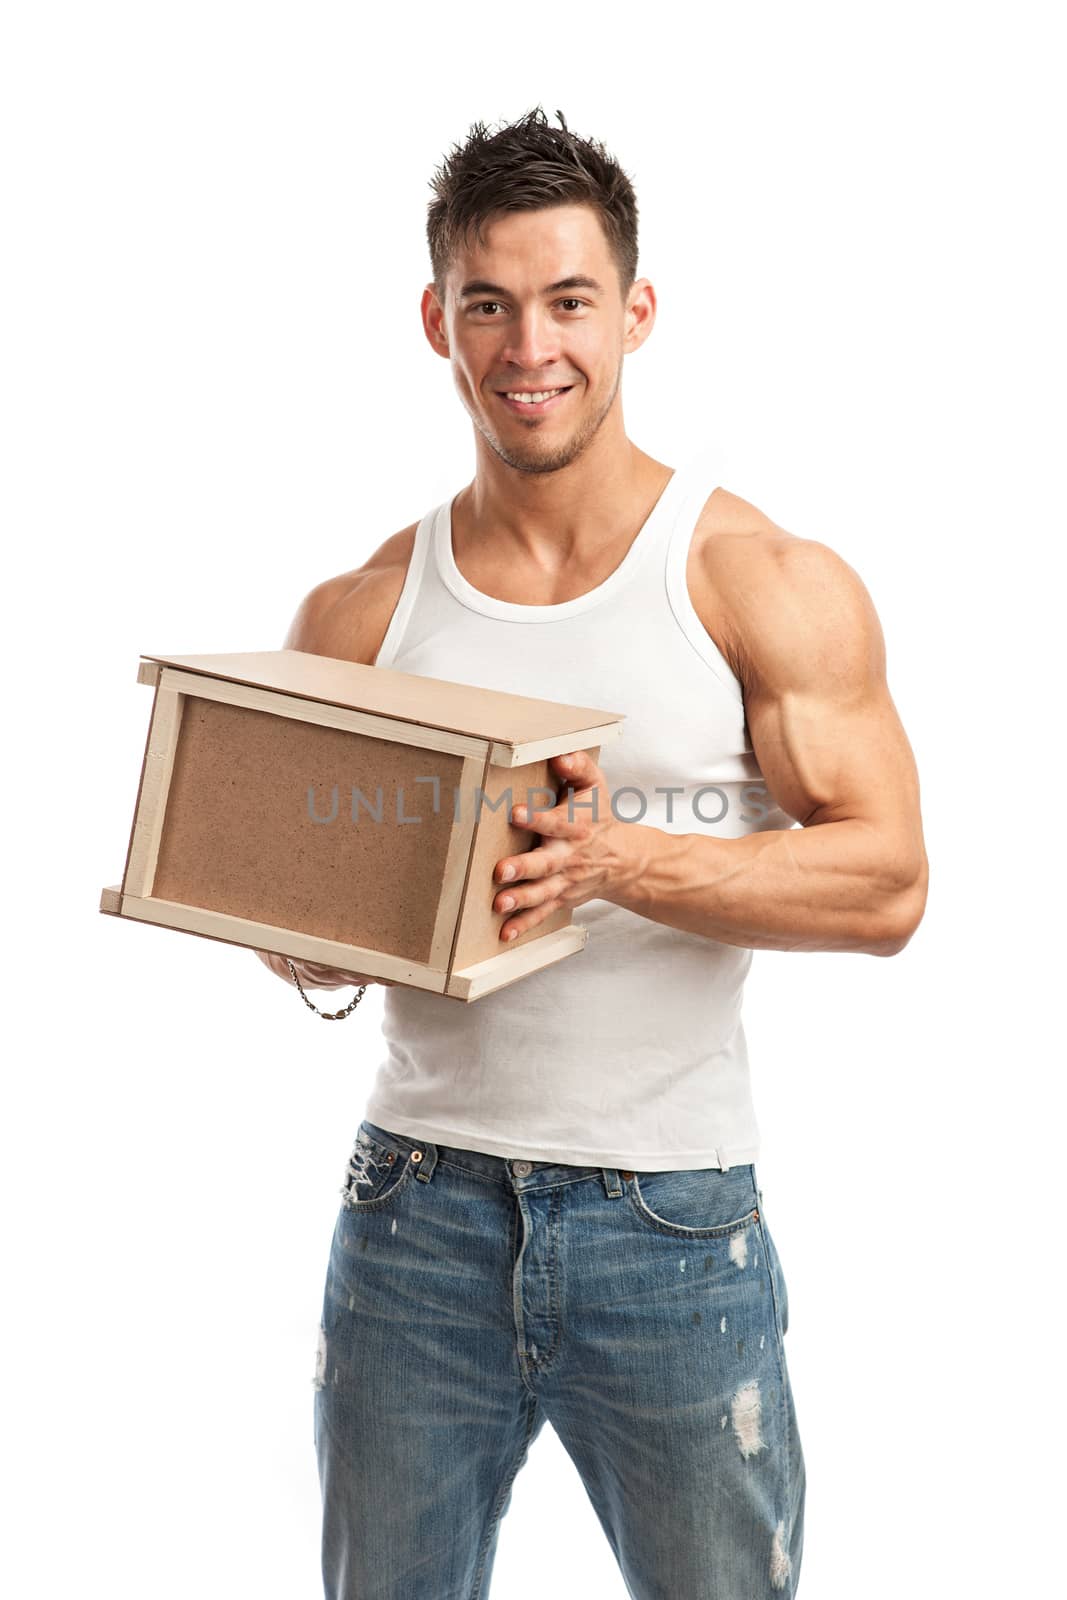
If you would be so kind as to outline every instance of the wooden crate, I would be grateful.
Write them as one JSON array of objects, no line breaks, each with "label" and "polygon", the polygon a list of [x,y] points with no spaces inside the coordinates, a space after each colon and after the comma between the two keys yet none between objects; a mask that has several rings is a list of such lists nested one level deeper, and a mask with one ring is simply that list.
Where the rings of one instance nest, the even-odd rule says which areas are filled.
[{"label": "wooden crate", "polygon": [[509,820],[512,804],[546,809],[559,788],[548,758],[582,749],[598,761],[602,745],[620,734],[624,716],[290,650],[189,656],[142,656],[137,679],[156,689],[122,884],[102,890],[101,912],[328,965],[470,1002],[583,948],[588,933],[564,907],[504,947],[498,933],[508,914],[493,910],[497,861],[540,845],[544,837]]}]

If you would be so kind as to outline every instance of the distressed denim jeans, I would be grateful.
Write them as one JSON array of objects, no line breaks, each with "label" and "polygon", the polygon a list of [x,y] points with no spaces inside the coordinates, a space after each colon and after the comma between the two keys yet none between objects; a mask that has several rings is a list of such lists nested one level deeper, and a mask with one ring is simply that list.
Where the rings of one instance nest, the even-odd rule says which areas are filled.
[{"label": "distressed denim jeans", "polygon": [[549,1421],[577,1469],[633,1600],[736,1600],[795,1595],[801,1563],[805,1470],[783,1341],[788,1325],[788,1292],[752,1164],[671,1172],[625,1171],[514,1159],[418,1140],[363,1121],[355,1138],[329,1255],[314,1382],[314,1437],[323,1507],[322,1570],[328,1600],[486,1600],[501,1523],[515,1479],[544,1423]]}]

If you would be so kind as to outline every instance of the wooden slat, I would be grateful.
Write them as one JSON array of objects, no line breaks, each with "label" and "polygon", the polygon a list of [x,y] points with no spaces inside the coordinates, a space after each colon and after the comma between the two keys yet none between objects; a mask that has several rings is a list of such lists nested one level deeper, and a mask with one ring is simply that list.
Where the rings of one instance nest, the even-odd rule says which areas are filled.
[{"label": "wooden slat", "polygon": [[507,767],[516,767],[561,754],[569,754],[579,749],[612,741],[622,734],[623,724],[619,721],[583,730],[579,739],[573,734],[548,738],[513,746],[494,742],[492,746],[491,763]]},{"label": "wooden slat", "polygon": [[180,669],[405,721],[420,726],[514,746],[577,734],[574,747],[598,742],[587,731],[624,718],[623,714],[600,708],[573,706],[461,683],[292,650],[189,656],[165,656],[146,653],[144,658]]},{"label": "wooden slat", "polygon": [[418,988],[441,993],[446,975],[421,963],[413,962],[369,948],[350,945],[202,908],[149,897],[145,898],[123,893],[120,913],[123,917],[217,939],[228,943],[309,960],[340,969],[365,973],[369,976],[396,979]]},{"label": "wooden slat", "polygon": [[521,975],[527,975],[581,950],[587,941],[588,929],[582,925],[572,924],[515,950],[502,950],[501,954],[452,973],[447,992],[450,996],[470,1002],[511,982]]},{"label": "wooden slat", "polygon": [[486,748],[484,739],[446,732],[412,723],[230,681],[164,667],[161,682],[186,694],[309,723],[345,730],[415,747],[480,758],[479,764]]},{"label": "wooden slat", "polygon": [[478,819],[474,802],[474,792],[485,776],[487,762],[484,754],[481,758],[469,757],[464,762],[459,781],[460,800],[459,817],[455,818],[455,798],[453,794],[445,803],[453,806],[453,825],[440,886],[438,910],[429,953],[429,965],[435,969],[448,970],[455,944],[466,881],[470,868],[474,837]]},{"label": "wooden slat", "polygon": [[162,682],[157,685],[141,783],[123,884],[124,894],[150,895],[154,878],[183,707],[182,695]]}]

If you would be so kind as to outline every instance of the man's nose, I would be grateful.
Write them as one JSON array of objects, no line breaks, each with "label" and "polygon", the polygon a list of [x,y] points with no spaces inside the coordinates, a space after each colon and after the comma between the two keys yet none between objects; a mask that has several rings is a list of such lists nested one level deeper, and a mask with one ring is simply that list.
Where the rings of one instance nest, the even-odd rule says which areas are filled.
[{"label": "man's nose", "polygon": [[559,333],[548,317],[540,310],[532,310],[518,317],[510,330],[504,353],[505,360],[536,377],[559,360]]}]

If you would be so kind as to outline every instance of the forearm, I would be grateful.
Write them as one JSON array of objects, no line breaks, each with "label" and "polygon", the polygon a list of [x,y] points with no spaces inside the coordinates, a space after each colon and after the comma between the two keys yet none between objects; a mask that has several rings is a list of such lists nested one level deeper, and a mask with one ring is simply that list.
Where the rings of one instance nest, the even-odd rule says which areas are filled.
[{"label": "forearm", "polygon": [[758,832],[731,840],[690,833],[676,834],[641,824],[622,824],[620,870],[609,898],[615,903],[662,924],[735,946],[786,951],[849,951],[882,955],[897,953],[906,944],[922,910],[918,874],[893,857],[875,830],[863,820],[851,819],[806,827]]}]

